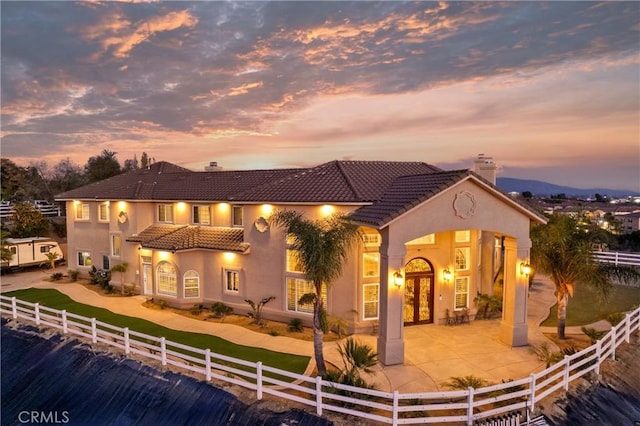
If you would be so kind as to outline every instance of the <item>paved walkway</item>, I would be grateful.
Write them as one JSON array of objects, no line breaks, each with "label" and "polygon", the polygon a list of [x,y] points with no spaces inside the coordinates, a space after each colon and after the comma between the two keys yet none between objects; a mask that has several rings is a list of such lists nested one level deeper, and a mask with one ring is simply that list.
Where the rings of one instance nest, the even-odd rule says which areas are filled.
[{"label": "paved walkway", "polygon": [[[544,368],[544,364],[530,351],[531,347],[512,348],[499,341],[499,320],[477,320],[470,323],[456,326],[423,325],[404,328],[405,340],[405,364],[395,366],[377,366],[368,380],[382,390],[388,391],[397,390],[404,393],[437,391],[446,390],[445,383],[450,377],[472,375],[483,378],[492,383],[498,383],[502,380],[523,378]],[[313,356],[312,342],[254,332],[238,326],[196,320],[168,311],[147,309],[141,306],[147,297],[135,296],[126,298],[101,296],[79,284],[71,283],[57,283],[45,281],[51,274],[50,270],[45,272],[39,271],[2,276],[1,291],[5,292],[29,287],[56,288],[78,302],[106,308],[115,313],[132,316],[138,316],[173,329],[212,334],[239,344],[295,354]],[[529,343],[534,346],[546,342],[553,348],[554,344],[544,337],[540,324],[548,315],[549,309],[555,302],[553,283],[543,277],[536,280],[530,291],[528,313]],[[327,342],[324,349],[325,359],[337,366],[343,365],[336,349],[338,342]],[[357,339],[376,349],[376,335],[355,335]],[[314,364],[312,360],[307,371],[313,370]],[[572,327],[567,327],[567,333],[575,332]]]}]

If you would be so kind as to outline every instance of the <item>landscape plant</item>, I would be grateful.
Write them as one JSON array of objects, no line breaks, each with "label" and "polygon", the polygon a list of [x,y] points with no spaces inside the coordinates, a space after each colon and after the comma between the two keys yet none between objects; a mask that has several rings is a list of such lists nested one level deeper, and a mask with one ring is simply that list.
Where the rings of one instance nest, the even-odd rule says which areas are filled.
[{"label": "landscape plant", "polygon": [[533,226],[531,232],[532,247],[531,252],[531,262],[534,268],[543,273],[548,275],[555,285],[555,292],[557,303],[557,336],[560,340],[565,338],[566,310],[569,298],[573,296],[577,283],[593,286],[599,290],[603,298],[606,298],[612,286],[612,278],[625,283],[640,279],[640,274],[632,268],[598,262],[593,255],[594,243],[598,242],[598,233],[594,232],[588,227],[584,227],[579,219],[565,215],[554,214],[549,219],[547,224]]},{"label": "landscape plant", "polygon": [[466,390],[470,387],[475,389],[488,386],[489,385],[488,381],[476,376],[470,375],[465,376],[455,376],[450,378],[444,385],[448,388],[454,390]]},{"label": "landscape plant", "polygon": [[77,270],[70,270],[69,269],[68,274],[72,282],[73,280],[73,282],[77,281],[80,272]]},{"label": "landscape plant", "polygon": [[313,285],[313,320],[314,354],[319,375],[324,376],[327,372],[323,351],[323,336],[327,329],[326,316],[322,295],[323,286],[328,286],[342,274],[342,267],[347,258],[350,248],[358,239],[359,235],[358,226],[351,222],[345,215],[335,214],[319,220],[313,220],[306,218],[299,212],[286,210],[275,212],[270,218],[270,223],[283,228],[287,237],[291,239],[290,249],[296,256],[306,279]]},{"label": "landscape plant", "polygon": [[124,280],[125,274],[128,269],[129,265],[126,261],[121,263],[113,266],[110,270],[112,272],[117,272],[120,274],[121,288],[121,294],[125,295],[125,289]]},{"label": "landscape plant", "polygon": [[210,310],[214,315],[215,317],[220,318],[223,323],[225,317],[233,312],[233,308],[224,304],[225,303],[219,302],[214,302],[211,306]]},{"label": "landscape plant", "polygon": [[303,321],[299,318],[293,318],[288,322],[288,327],[289,331],[294,332],[302,332],[303,330]]},{"label": "landscape plant", "polygon": [[253,318],[255,324],[263,326],[264,322],[262,318],[262,310],[266,304],[270,302],[275,299],[275,296],[270,296],[264,298],[257,303],[249,299],[245,299],[245,302],[250,305],[251,311],[248,315]]}]

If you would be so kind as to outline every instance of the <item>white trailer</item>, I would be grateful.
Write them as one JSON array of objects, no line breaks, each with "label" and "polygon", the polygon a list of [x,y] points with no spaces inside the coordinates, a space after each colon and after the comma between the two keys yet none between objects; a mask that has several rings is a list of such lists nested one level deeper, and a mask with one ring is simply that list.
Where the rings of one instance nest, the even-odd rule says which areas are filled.
[{"label": "white trailer", "polygon": [[47,256],[48,253],[57,253],[56,264],[61,263],[64,259],[62,250],[56,241],[50,238],[42,237],[29,237],[27,238],[7,238],[5,241],[5,246],[12,254],[11,260],[1,262],[0,266],[3,271],[8,270],[18,270],[21,268],[31,266],[48,267],[51,263]]}]

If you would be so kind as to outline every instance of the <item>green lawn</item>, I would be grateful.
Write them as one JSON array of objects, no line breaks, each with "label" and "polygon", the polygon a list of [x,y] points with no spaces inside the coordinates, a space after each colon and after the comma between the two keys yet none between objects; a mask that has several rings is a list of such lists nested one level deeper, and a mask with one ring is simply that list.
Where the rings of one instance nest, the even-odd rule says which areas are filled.
[{"label": "green lawn", "polygon": [[131,330],[157,337],[164,337],[168,340],[202,349],[209,349],[213,352],[232,357],[254,362],[261,361],[266,365],[299,374],[303,374],[309,362],[310,357],[294,355],[253,347],[238,345],[215,336],[199,333],[188,332],[171,329],[140,318],[116,314],[106,309],[76,302],[66,295],[54,289],[31,289],[19,290],[2,294],[8,297],[12,297],[33,303],[37,303],[52,308],[69,312],[98,320],[119,327],[127,327]]},{"label": "green lawn", "polygon": [[[604,300],[597,290],[584,284],[583,286],[576,286],[574,297],[569,299],[567,307],[567,313],[566,326],[578,326],[587,325],[607,318],[608,315],[612,313],[628,311],[640,305],[640,288],[617,285],[613,287],[612,291],[608,299]],[[549,316],[541,325],[544,326],[557,326],[557,304],[551,308]]]}]

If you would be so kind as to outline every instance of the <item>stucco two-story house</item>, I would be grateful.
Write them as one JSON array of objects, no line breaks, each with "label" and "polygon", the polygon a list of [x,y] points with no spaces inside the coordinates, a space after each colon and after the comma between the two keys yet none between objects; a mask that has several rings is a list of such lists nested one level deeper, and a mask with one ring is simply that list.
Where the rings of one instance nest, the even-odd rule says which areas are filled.
[{"label": "stucco two-story house", "polygon": [[355,332],[377,329],[379,360],[388,365],[404,362],[404,327],[419,324],[443,324],[447,316],[467,309],[473,319],[475,311],[473,300],[478,293],[502,294],[504,307],[501,325],[501,339],[511,346],[527,345],[526,304],[528,289],[526,271],[530,247],[529,231],[531,223],[545,222],[542,216],[495,188],[495,166],[489,158],[476,159],[475,171],[463,170],[446,171],[422,162],[358,161],[333,161],[310,168],[290,169],[194,172],[164,161],[57,195],[56,200],[66,202],[69,267],[88,273],[92,266],[106,269],[125,262],[129,265],[123,281],[135,285],[137,292],[182,308],[219,301],[239,312],[247,311],[246,299],[257,301],[273,295],[276,299],[264,307],[264,317],[284,321],[297,317],[310,324],[313,307],[299,303],[300,296],[311,290],[282,229],[270,225],[269,217],[275,210],[294,209],[313,219],[340,212],[349,215],[361,228],[363,238],[346,261],[342,276],[324,292],[328,314],[348,321]]}]

